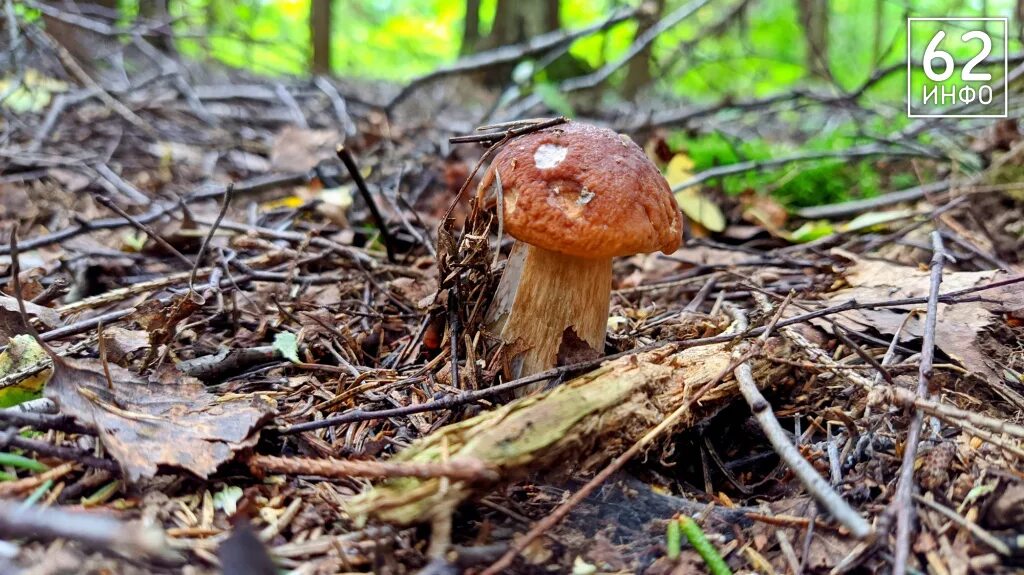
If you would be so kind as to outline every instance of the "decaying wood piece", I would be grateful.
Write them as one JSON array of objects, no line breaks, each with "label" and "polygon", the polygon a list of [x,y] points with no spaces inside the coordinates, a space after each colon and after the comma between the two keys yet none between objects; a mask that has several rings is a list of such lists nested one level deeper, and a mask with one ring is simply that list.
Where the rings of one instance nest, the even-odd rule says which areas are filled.
[{"label": "decaying wood piece", "polygon": [[[480,461],[497,469],[504,482],[557,468],[560,473],[585,473],[594,470],[624,450],[702,387],[721,374],[730,364],[730,343],[691,348],[674,354],[672,345],[642,354],[620,358],[550,391],[519,399],[488,413],[444,427],[416,442],[393,458],[394,462],[437,462],[467,459]],[[400,525],[432,520],[437,513],[445,513],[486,485],[433,479],[398,478],[380,484],[349,502],[349,512],[360,523],[371,516]],[[690,429],[740,397],[736,382],[731,376],[707,392],[690,413],[680,418],[674,432]],[[787,367],[756,359],[750,361],[758,381],[767,386],[777,386],[785,380]],[[772,338],[766,346],[766,355],[789,355],[784,340]]]}]

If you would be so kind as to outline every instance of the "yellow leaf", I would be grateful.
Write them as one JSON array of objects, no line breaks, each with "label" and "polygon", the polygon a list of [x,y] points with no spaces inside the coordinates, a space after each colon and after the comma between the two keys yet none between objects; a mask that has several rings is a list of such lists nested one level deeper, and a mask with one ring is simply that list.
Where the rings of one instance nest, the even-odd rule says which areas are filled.
[{"label": "yellow leaf", "polygon": [[287,208],[294,209],[303,206],[305,202],[302,198],[297,195],[290,195],[285,197],[269,201],[261,205],[262,209],[270,210],[280,208]]},{"label": "yellow leaf", "polygon": [[666,169],[665,177],[671,187],[674,187],[692,178],[693,174],[694,163],[687,155],[679,153],[672,157]]},{"label": "yellow leaf", "polygon": [[[676,200],[685,215],[705,228],[713,232],[720,232],[725,229],[726,223],[724,216],[716,204],[703,196],[695,186],[691,186],[675,193]],[[685,182],[693,177],[694,163],[687,155],[680,153],[672,157],[666,169],[665,177],[671,187],[675,187]]]},{"label": "yellow leaf", "polygon": [[705,228],[713,232],[722,232],[726,226],[726,220],[718,206],[713,202],[705,197],[695,188],[691,187],[675,193],[676,201],[685,215],[700,224]]},{"label": "yellow leaf", "polygon": [[58,80],[46,76],[34,69],[28,69],[20,78],[13,74],[0,79],[0,94],[7,94],[7,96],[0,104],[1,105],[16,113],[39,113],[49,105],[53,93],[63,92],[68,90],[67,84]]},{"label": "yellow leaf", "polygon": [[[0,354],[0,378],[17,373],[36,365],[41,362],[49,362],[49,356],[34,338],[28,335],[18,335],[10,339],[7,350]],[[31,399],[39,398],[43,388],[52,374],[52,370],[48,367],[42,371],[19,381],[16,385],[0,389],[0,407],[10,407]]]}]

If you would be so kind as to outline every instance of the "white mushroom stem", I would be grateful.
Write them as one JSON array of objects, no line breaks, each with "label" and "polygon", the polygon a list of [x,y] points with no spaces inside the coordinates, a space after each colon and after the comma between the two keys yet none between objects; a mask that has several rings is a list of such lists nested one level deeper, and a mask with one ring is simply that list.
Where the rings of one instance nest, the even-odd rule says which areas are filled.
[{"label": "white mushroom stem", "polygon": [[[501,333],[501,339],[511,346],[517,342],[526,349],[519,357],[516,367],[516,375],[521,377],[549,369],[555,366],[558,351],[566,329],[571,327],[578,337],[599,352],[603,353],[609,308],[612,273],[611,258],[588,259],[566,255],[529,245],[527,249],[512,307]],[[543,384],[521,389],[522,396]]]}]

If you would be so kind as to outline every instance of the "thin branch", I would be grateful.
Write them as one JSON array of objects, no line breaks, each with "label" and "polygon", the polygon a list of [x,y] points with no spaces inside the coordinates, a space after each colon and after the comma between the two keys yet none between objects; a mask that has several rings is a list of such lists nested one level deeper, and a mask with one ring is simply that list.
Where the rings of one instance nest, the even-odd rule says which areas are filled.
[{"label": "thin branch", "polygon": [[216,232],[226,214],[231,202],[233,196],[234,188],[233,184],[229,184],[225,191],[221,208],[216,218],[210,228],[197,254],[189,279],[189,290],[193,291],[198,270],[206,251]]},{"label": "thin branch", "polygon": [[194,267],[195,263],[182,253],[159,234],[145,223],[140,221],[129,214],[123,209],[105,196],[101,195],[95,195],[94,197],[97,202],[118,214],[132,225],[147,235],[163,248],[176,257],[190,268]]},{"label": "thin branch", "polygon": [[[896,533],[893,566],[893,575],[904,575],[907,571],[910,546],[910,539],[915,510],[912,504],[914,467],[924,418],[921,410],[916,410],[907,435],[898,484],[891,505],[897,512]],[[933,255],[930,265],[930,288],[926,311],[917,394],[921,399],[929,399],[929,382],[932,372],[935,348],[935,337],[938,309],[939,292],[944,265],[949,256],[945,251],[940,233],[934,230],[931,235]]]},{"label": "thin branch", "polygon": [[480,460],[460,459],[439,463],[393,462],[389,461],[320,459],[305,457],[281,457],[257,454],[248,459],[249,468],[257,475],[263,475],[269,472],[283,473],[290,475],[310,475],[331,478],[363,477],[368,478],[387,478],[400,477],[431,478],[444,477],[456,480],[473,482],[482,481],[494,482],[499,478],[498,474]]},{"label": "thin branch", "polygon": [[778,455],[794,473],[810,495],[840,523],[850,530],[851,534],[858,539],[864,539],[871,535],[872,529],[866,520],[849,505],[813,467],[802,456],[776,418],[769,403],[760,392],[754,379],[749,363],[743,361],[734,372],[740,389],[760,427]]},{"label": "thin branch", "polygon": [[350,151],[343,145],[338,144],[336,152],[348,171],[368,208],[381,235],[381,239],[386,251],[388,260],[392,263],[396,263],[394,241],[387,229],[387,225],[360,172]]},{"label": "thin branch", "polygon": [[101,514],[80,512],[71,512],[38,506],[24,507],[21,502],[0,500],[0,534],[8,538],[26,538],[36,540],[68,539],[78,541],[90,547],[104,549],[124,549],[148,557],[168,559],[176,558],[177,554],[168,547],[163,531],[157,527],[125,523]]},{"label": "thin branch", "polygon": [[915,150],[907,150],[871,144],[835,151],[805,152],[774,159],[749,161],[725,165],[708,169],[696,174],[691,178],[672,187],[673,193],[712,179],[754,171],[776,168],[792,163],[829,159],[844,160],[884,155],[889,156],[918,156],[927,155]]},{"label": "thin branch", "polygon": [[[730,334],[684,340],[661,340],[654,343],[608,356],[551,369],[491,387],[444,398],[398,408],[379,410],[354,409],[344,413],[321,420],[295,424],[277,429],[280,434],[291,434],[369,420],[403,416],[452,408],[471,403],[531,384],[552,379],[566,373],[593,368],[606,361],[651,350],[670,344],[682,349],[731,341],[735,339],[761,336],[766,332],[766,327],[757,327],[740,335]],[[850,310],[908,306],[927,302],[927,298],[905,298],[907,299],[859,303],[853,300],[779,321],[777,327],[785,327]],[[940,302],[950,304],[961,302],[967,296],[984,291],[1024,282],[1024,274],[1003,280],[950,292],[939,296]]]}]

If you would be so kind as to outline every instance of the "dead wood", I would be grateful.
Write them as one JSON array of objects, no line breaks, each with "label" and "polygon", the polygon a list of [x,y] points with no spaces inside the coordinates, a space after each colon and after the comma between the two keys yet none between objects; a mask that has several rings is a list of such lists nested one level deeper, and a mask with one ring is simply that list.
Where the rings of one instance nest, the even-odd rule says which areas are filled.
[{"label": "dead wood", "polygon": [[[429,462],[456,461],[462,458],[482,461],[497,469],[505,483],[537,472],[590,473],[629,447],[702,386],[714,380],[731,363],[729,344],[723,343],[688,349],[673,355],[669,347],[612,361],[555,389],[515,401],[497,409],[437,430],[396,455],[394,462]],[[362,522],[369,516],[404,525],[427,520],[472,496],[477,486],[458,482],[445,485],[438,479],[421,480],[406,478],[383,483],[351,502],[348,512]],[[736,381],[730,378],[710,389],[693,409],[678,420],[674,433],[694,427],[740,397]],[[765,360],[756,360],[752,368],[767,387],[785,385],[787,370]],[[788,350],[781,340],[769,340],[768,355],[788,355]]]}]

